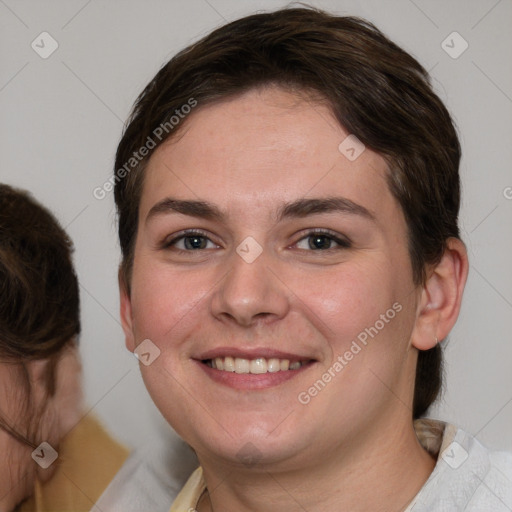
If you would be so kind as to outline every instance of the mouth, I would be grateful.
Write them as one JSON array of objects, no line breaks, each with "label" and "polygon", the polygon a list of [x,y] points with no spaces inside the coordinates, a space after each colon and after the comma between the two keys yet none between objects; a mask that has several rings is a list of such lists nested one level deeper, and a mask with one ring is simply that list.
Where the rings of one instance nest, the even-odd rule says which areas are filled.
[{"label": "mouth", "polygon": [[252,359],[240,358],[242,357],[225,356],[227,357],[218,357],[203,360],[202,363],[207,365],[208,367],[219,371],[240,374],[251,374],[258,375],[262,374],[292,371],[298,370],[312,362],[312,360],[292,360],[285,358],[271,358],[259,357]]},{"label": "mouth", "polygon": [[256,347],[249,349],[230,348],[226,347],[211,350],[200,355],[195,361],[207,376],[214,381],[225,386],[241,391],[262,390],[275,387],[295,378],[315,364],[318,360],[295,354],[287,353],[268,348]]}]

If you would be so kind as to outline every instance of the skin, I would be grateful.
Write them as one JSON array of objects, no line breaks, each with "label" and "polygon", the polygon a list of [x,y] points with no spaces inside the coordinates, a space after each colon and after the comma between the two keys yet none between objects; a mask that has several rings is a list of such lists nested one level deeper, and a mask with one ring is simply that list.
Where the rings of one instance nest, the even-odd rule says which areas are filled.
[{"label": "skin", "polygon": [[[56,393],[48,399],[44,377],[48,360],[29,361],[24,364],[31,386],[32,412],[28,418],[22,407],[26,400],[24,389],[19,383],[21,378],[19,365],[7,362],[0,362],[0,411],[2,416],[18,433],[25,433],[29,421],[34,421],[35,417],[34,411],[43,409],[39,418],[36,435],[40,442],[46,441],[58,451],[58,444],[62,438],[78,421],[81,408],[81,399],[80,378],[81,368],[76,347],[72,344],[63,350],[56,367]],[[31,456],[33,448],[17,440],[0,428],[0,452],[2,456],[2,463],[0,467],[0,511],[10,512],[21,502],[33,494],[36,480],[44,482],[51,478],[57,467],[57,463],[53,463],[50,467],[43,469],[35,463]]]},{"label": "skin", "polygon": [[[200,512],[214,510],[267,511],[269,502],[286,510],[403,510],[426,481],[435,464],[416,439],[412,422],[412,403],[417,353],[445,338],[457,318],[467,271],[466,252],[461,242],[452,239],[440,264],[428,270],[426,286],[414,285],[403,212],[386,185],[387,165],[382,157],[368,149],[351,162],[337,148],[348,135],[323,105],[271,86],[217,104],[198,108],[186,121],[180,136],[158,148],[149,160],[141,199],[130,295],[121,282],[121,314],[128,349],[133,351],[142,340],[150,339],[162,352],[150,366],[140,366],[144,381],[155,403],[171,425],[197,452],[209,491],[196,506]],[[260,378],[234,377],[228,382],[220,382],[198,359],[217,349],[256,355],[267,350],[279,350],[312,361],[286,381],[269,386]],[[397,302],[402,310],[305,406],[298,401],[298,394],[308,390],[349,348],[359,333],[371,326]],[[347,199],[369,211],[370,216],[342,210],[279,218],[284,203],[335,197]],[[151,215],[152,208],[165,199],[211,202],[222,214],[222,218],[187,215],[163,208]],[[186,250],[183,239],[169,243],[186,229],[200,229],[207,238],[205,249]],[[250,235],[264,250],[251,264],[242,259],[235,249]],[[310,249],[311,229],[327,229],[342,240],[350,240],[349,248],[321,236],[321,249]]]}]

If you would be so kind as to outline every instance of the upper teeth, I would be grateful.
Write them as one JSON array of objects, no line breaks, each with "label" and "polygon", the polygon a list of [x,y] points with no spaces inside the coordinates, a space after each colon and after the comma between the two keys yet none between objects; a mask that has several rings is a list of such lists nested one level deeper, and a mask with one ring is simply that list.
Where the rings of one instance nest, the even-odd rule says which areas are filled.
[{"label": "upper teeth", "polygon": [[291,361],[287,359],[269,358],[271,359],[259,358],[251,360],[242,358],[235,358],[228,356],[226,357],[219,357],[207,361],[209,366],[218,370],[238,373],[241,374],[261,374],[269,372],[272,373],[280,371],[293,370],[299,369],[303,363],[299,361],[289,362]]}]

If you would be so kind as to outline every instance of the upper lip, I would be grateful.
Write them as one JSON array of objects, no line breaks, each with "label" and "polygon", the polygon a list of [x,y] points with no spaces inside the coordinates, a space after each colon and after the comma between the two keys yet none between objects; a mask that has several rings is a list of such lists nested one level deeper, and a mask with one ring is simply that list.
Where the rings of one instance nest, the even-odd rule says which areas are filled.
[{"label": "upper lip", "polygon": [[214,359],[218,357],[232,357],[252,360],[259,358],[271,359],[271,358],[292,360],[297,361],[311,360],[311,357],[293,353],[280,351],[271,348],[263,347],[254,347],[241,349],[237,347],[217,347],[219,348],[210,349],[199,354],[195,359],[202,360],[207,360]]}]

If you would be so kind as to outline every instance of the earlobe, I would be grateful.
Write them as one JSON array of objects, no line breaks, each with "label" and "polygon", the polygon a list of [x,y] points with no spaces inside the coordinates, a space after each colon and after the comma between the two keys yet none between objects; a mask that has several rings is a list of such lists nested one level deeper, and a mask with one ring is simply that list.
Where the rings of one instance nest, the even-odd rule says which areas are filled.
[{"label": "earlobe", "polygon": [[427,350],[433,348],[438,342],[446,338],[456,322],[461,306],[463,292],[468,272],[468,262],[466,248],[461,240],[451,237],[447,242],[447,247],[440,261],[432,270],[423,288],[417,314],[416,322],[412,336],[412,345],[419,350]]},{"label": "earlobe", "polygon": [[120,268],[118,274],[118,278],[120,297],[120,313],[121,323],[125,336],[125,344],[128,350],[132,352],[135,350],[135,342],[133,332],[133,326],[132,313],[131,300],[126,281],[122,268]]}]

